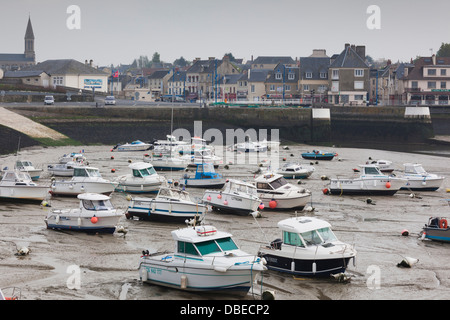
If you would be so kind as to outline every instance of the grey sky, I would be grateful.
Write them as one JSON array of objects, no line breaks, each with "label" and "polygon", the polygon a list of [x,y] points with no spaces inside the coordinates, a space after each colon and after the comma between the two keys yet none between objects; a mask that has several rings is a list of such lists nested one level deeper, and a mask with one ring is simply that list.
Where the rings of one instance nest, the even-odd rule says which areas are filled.
[{"label": "grey sky", "polygon": [[[326,49],[328,55],[342,52],[345,43],[366,46],[366,53],[374,58],[408,61],[413,57],[431,55],[430,49],[435,53],[443,42],[450,42],[450,1],[427,0],[426,4],[414,1],[398,0],[324,0],[320,1],[286,0],[166,0],[162,1],[148,0],[21,0],[9,1],[3,0],[0,9],[0,53],[21,53],[24,49],[24,37],[28,15],[31,15],[36,41],[35,48],[38,61],[71,58],[81,61],[93,59],[96,65],[128,64],[141,55],[151,56],[157,51],[163,61],[172,62],[181,56],[187,59],[215,57],[220,58],[230,51],[235,57],[247,60],[252,57],[272,55],[299,57],[311,55],[313,49]],[[81,10],[81,30],[69,30],[65,24],[70,15],[65,12],[70,5],[78,5]],[[381,30],[369,30],[365,23],[370,16],[366,11],[369,5],[378,5],[381,10]]]}]

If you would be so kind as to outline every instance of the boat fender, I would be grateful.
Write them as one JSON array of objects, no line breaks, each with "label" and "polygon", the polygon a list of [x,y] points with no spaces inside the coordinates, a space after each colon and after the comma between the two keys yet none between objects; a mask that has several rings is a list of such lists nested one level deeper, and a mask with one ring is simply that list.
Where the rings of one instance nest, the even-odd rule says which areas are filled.
[{"label": "boat fender", "polygon": [[219,266],[215,266],[214,269],[214,270],[218,272],[225,273],[227,272],[227,268]]},{"label": "boat fender", "polygon": [[82,226],[81,225],[81,219],[79,216],[77,220],[78,227]]},{"label": "boat fender", "polygon": [[291,271],[294,272],[295,270],[295,263],[293,260],[291,263]]},{"label": "boat fender", "polygon": [[60,218],[60,216],[58,215],[56,215],[55,222],[57,224],[59,224]]},{"label": "boat fender", "polygon": [[448,223],[446,219],[441,219],[439,223],[439,227],[443,229],[446,229],[448,227]]},{"label": "boat fender", "polygon": [[313,274],[315,274],[317,270],[317,267],[315,261],[312,265],[312,270]]},{"label": "boat fender", "polygon": [[182,274],[180,283],[181,289],[185,289],[187,288],[187,284],[188,280],[186,275],[183,275]]},{"label": "boat fender", "polygon": [[144,268],[142,268],[141,271],[141,279],[144,283],[145,282],[148,280],[148,274],[146,269]]}]

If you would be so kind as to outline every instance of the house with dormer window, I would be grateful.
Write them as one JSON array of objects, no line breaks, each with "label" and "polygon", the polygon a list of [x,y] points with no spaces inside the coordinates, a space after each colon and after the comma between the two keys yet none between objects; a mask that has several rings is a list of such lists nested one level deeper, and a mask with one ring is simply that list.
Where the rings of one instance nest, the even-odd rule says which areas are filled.
[{"label": "house with dormer window", "polygon": [[296,66],[287,65],[280,63],[275,66],[275,68],[269,72],[267,78],[265,82],[266,92],[265,98],[270,100],[291,99],[299,99],[298,82],[299,84],[299,68]]},{"label": "house with dormer window", "polygon": [[327,102],[328,84],[328,71],[330,64],[330,57],[327,56],[325,50],[315,49],[310,57],[300,57],[300,71],[299,92],[303,103],[318,102]]}]

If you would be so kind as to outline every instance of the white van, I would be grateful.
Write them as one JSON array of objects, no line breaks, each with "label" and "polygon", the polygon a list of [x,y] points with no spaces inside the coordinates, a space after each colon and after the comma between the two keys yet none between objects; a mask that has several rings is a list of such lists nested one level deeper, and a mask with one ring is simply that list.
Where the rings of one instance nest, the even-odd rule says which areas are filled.
[{"label": "white van", "polygon": [[116,104],[115,97],[113,96],[107,96],[105,99],[105,105],[114,105]]},{"label": "white van", "polygon": [[54,105],[54,97],[52,96],[45,96],[44,100],[44,104],[47,105]]}]

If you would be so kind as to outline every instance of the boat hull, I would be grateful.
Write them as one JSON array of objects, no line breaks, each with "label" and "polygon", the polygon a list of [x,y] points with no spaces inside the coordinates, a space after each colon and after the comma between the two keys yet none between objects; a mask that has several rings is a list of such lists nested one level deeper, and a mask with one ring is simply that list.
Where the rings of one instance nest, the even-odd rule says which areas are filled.
[{"label": "boat hull", "polygon": [[330,259],[322,259],[318,260],[310,259],[292,259],[292,257],[285,257],[262,251],[258,255],[264,258],[267,262],[266,267],[270,270],[278,271],[296,275],[306,276],[327,277],[331,275],[345,272],[350,261],[354,257],[342,257]]},{"label": "boat hull", "polygon": [[329,190],[332,195],[381,195],[387,195],[391,196],[398,192],[405,182],[404,180],[394,180],[389,178],[369,179],[331,179]]},{"label": "boat hull", "polygon": [[46,199],[49,194],[50,188],[43,186],[35,186],[18,185],[14,186],[0,186],[0,199],[23,201],[42,201]]},{"label": "boat hull", "polygon": [[207,266],[199,264],[189,263],[193,266],[188,266],[181,261],[170,262],[166,260],[161,260],[161,256],[154,259],[144,259],[140,266],[139,271],[140,277],[143,282],[189,291],[198,292],[216,292],[246,295],[249,291],[258,272],[256,268],[252,269],[251,263],[244,267],[233,266],[225,272],[215,270],[214,266],[210,264]]},{"label": "boat hull", "polygon": [[303,153],[302,156],[302,158],[309,160],[323,160],[328,161],[332,160],[335,156],[335,154],[330,154],[326,153],[324,154],[318,153],[320,154],[312,153]]},{"label": "boat hull", "polygon": [[[249,214],[258,210],[258,207],[261,203],[260,199],[254,199],[239,195],[222,192],[220,191],[211,190],[206,192],[203,198],[204,202],[213,207],[213,210],[221,212],[235,214],[244,216]],[[211,198],[208,201],[208,195]]]},{"label": "boat hull", "polygon": [[442,228],[428,227],[424,227],[423,230],[424,235],[423,233],[424,238],[436,241],[443,242],[450,242],[450,228]]},{"label": "boat hull", "polygon": [[143,220],[156,221],[176,222],[183,223],[187,220],[193,219],[202,220],[206,210],[206,206],[204,205],[192,203],[181,203],[178,201],[160,201],[156,199],[132,199],[130,202],[126,216],[129,218],[136,217]]},{"label": "boat hull", "polygon": [[[258,195],[264,205],[265,210],[281,210],[296,209],[301,210],[307,205],[310,200],[310,193],[303,193],[296,196],[286,197],[282,197],[284,196],[262,193],[258,193]],[[276,205],[274,208],[270,208],[270,202],[275,199]]]},{"label": "boat hull", "polygon": [[110,182],[103,182],[105,183],[97,182],[80,182],[62,181],[58,182],[54,181],[51,186],[51,192],[53,195],[72,196],[76,196],[81,193],[95,193],[108,195],[112,193],[118,185]]},{"label": "boat hull", "polygon": [[401,190],[422,191],[434,191],[438,190],[441,186],[444,178],[425,178],[421,177],[423,178],[405,178],[408,180],[405,186],[402,187]]},{"label": "boat hull", "polygon": [[110,234],[114,233],[121,217],[121,215],[105,216],[99,217],[98,222],[94,223],[91,220],[92,217],[79,217],[71,215],[66,215],[63,213],[59,214],[55,213],[56,214],[49,214],[45,220],[48,229],[62,230],[81,231],[91,233],[106,233]]},{"label": "boat hull", "polygon": [[188,187],[199,188],[222,188],[225,184],[225,179],[183,179],[180,181],[185,183],[183,184]]}]

